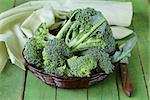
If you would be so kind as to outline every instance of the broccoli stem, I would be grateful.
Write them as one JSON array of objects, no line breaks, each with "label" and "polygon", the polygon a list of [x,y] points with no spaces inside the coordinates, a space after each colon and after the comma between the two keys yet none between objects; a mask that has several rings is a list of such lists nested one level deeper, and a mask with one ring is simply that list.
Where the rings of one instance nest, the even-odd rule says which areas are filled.
[{"label": "broccoli stem", "polygon": [[[76,24],[77,23],[73,23],[70,28],[66,35],[65,42],[69,47],[69,41],[68,43],[69,37],[69,36],[71,33],[71,32],[74,28]],[[73,35],[75,32],[72,33],[72,34]]]},{"label": "broccoli stem", "polygon": [[68,42],[69,35],[71,34],[70,29],[66,36],[65,41],[65,42],[68,46],[69,43]]},{"label": "broccoli stem", "polygon": [[77,41],[76,42],[75,44],[74,42],[74,46],[73,44],[72,49],[74,49],[76,47],[82,42],[90,35],[102,24],[106,21],[105,20],[103,17],[103,19],[99,21],[96,25],[92,27],[90,31],[84,35],[83,36],[82,38]]},{"label": "broccoli stem", "polygon": [[70,18],[66,23],[61,29],[58,33],[56,37],[56,38],[61,39],[63,36],[64,32],[66,32],[72,24],[73,21],[72,20],[73,18],[77,12],[78,11],[75,11]]},{"label": "broccoli stem", "polygon": [[71,25],[72,24],[71,20],[68,20],[67,22],[61,29],[58,33],[56,37],[56,38],[61,39],[63,36],[64,32],[68,30],[68,29]]},{"label": "broccoli stem", "polygon": [[[96,39],[92,40],[94,39],[90,40],[91,39],[87,40],[86,42],[82,43],[72,50],[73,52],[77,51],[81,51],[86,49],[90,47],[91,47],[91,45],[94,46],[99,46],[99,43],[98,42],[102,41],[98,39]],[[92,43],[96,43],[94,44],[92,45]]]}]

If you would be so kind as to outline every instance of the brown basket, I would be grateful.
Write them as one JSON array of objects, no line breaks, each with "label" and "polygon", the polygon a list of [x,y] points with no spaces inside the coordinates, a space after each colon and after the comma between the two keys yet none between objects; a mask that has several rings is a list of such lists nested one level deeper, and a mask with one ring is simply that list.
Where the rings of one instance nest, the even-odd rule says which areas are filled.
[{"label": "brown basket", "polygon": [[28,71],[29,70],[37,77],[48,85],[62,88],[87,88],[92,85],[93,85],[98,82],[104,79],[108,76],[108,74],[102,73],[103,72],[95,74],[90,77],[82,77],[84,78],[78,77],[71,77],[57,76],[53,74],[49,74],[45,73],[29,64],[25,58],[24,57],[27,67]]},{"label": "brown basket", "polygon": [[90,77],[86,77],[82,78],[78,77],[68,77],[58,76],[51,74],[47,74],[43,72],[42,71],[35,68],[30,65],[27,66],[27,67],[33,74],[44,82],[49,85],[58,87],[63,88],[87,88],[92,85],[104,79],[108,76],[108,74],[102,73],[98,73],[94,75],[93,75]]}]

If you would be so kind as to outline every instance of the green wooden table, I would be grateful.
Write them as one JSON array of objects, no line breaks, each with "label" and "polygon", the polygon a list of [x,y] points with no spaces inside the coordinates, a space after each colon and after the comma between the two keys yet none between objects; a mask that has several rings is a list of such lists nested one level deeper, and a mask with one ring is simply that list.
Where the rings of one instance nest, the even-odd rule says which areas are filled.
[{"label": "green wooden table", "polygon": [[[25,72],[18,67],[14,65],[12,65],[9,60],[3,71],[0,75],[0,100],[23,100],[21,99],[28,100],[149,100],[150,92],[150,82],[149,78],[150,70],[150,59],[149,61],[150,53],[150,46],[147,44],[150,44],[150,37],[149,28],[150,30],[149,21],[149,16],[150,14],[148,0],[130,0],[133,2],[134,14],[132,23],[131,27],[138,35],[139,40],[132,52],[132,55],[129,60],[130,60],[129,69],[129,74],[131,77],[132,82],[133,86],[133,92],[132,97],[126,97],[121,87],[120,78],[117,70],[104,81],[97,84],[87,89],[63,89],[52,87],[46,85],[37,78],[30,73],[32,72]],[[0,0],[0,12],[2,12],[13,7],[29,0]],[[122,1],[131,1],[129,0],[119,0]]]}]

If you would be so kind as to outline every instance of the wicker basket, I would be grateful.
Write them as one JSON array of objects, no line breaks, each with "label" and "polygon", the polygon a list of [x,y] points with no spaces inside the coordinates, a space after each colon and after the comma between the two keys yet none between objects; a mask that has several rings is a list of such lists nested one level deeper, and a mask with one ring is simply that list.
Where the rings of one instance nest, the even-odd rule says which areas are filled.
[{"label": "wicker basket", "polygon": [[98,82],[105,79],[108,75],[109,74],[101,73],[103,72],[95,74],[90,77],[82,77],[84,78],[78,77],[71,77],[57,76],[53,74],[49,74],[45,73],[29,64],[25,58],[24,57],[27,66],[27,70],[31,71],[34,75],[44,82],[48,85],[62,88],[87,88],[91,86],[92,85],[93,85]]},{"label": "wicker basket", "polygon": [[27,67],[34,75],[47,84],[51,86],[54,86],[62,88],[87,88],[92,85],[106,78],[108,75],[104,73],[98,73],[94,75],[93,75],[90,77],[81,78],[79,77],[66,77],[58,76],[51,74],[52,75],[48,74],[47,74],[37,69],[30,65],[27,66]]},{"label": "wicker basket", "polygon": [[[43,72],[35,67],[28,63],[26,59],[24,57],[25,62],[25,63],[27,66],[27,70],[29,70],[37,77],[48,85],[62,88],[86,88],[90,87],[90,86],[95,84],[100,81],[104,80],[109,74],[107,74],[103,72],[97,73],[90,76],[92,77],[71,77],[59,76],[52,74],[48,74]],[[111,53],[110,55],[113,55],[118,49],[119,51],[117,44],[116,46],[116,50]],[[117,66],[119,65],[119,62],[118,62],[113,65]],[[22,51],[23,58],[24,56],[23,52]]]}]

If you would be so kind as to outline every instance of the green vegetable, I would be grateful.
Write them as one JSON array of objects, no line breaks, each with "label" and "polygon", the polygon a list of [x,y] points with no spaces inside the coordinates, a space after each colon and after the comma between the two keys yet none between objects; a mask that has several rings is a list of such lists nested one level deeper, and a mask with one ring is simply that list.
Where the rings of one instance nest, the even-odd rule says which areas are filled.
[{"label": "green vegetable", "polygon": [[33,36],[32,38],[38,39],[37,40],[42,42],[43,43],[43,47],[46,42],[47,41],[50,39],[56,38],[54,36],[50,34],[46,25],[46,23],[42,23],[37,30],[37,31]]},{"label": "green vegetable", "polygon": [[69,13],[68,17],[69,19],[57,35],[57,38],[65,38],[65,42],[69,47],[70,48],[74,51],[84,50],[90,47],[96,46],[100,46],[101,48],[106,50],[106,52],[110,53],[115,50],[115,40],[113,37],[112,33],[108,24],[106,20],[101,13],[101,12],[95,10],[91,8],[87,8],[85,9],[78,9],[73,11]]},{"label": "green vegetable", "polygon": [[43,46],[41,42],[41,41],[36,40],[38,39],[32,38],[28,40],[24,48],[24,49],[23,53],[25,58],[29,63],[38,67],[39,68],[43,65],[42,62],[43,62],[42,57]]},{"label": "green vegetable", "polygon": [[84,55],[86,56],[82,56],[80,57],[74,56],[71,58],[67,60],[69,68],[69,73],[68,71],[69,76],[82,77],[89,77],[91,73],[91,70],[96,68],[97,66],[97,61],[92,57],[88,55]]},{"label": "green vegetable", "polygon": [[98,67],[100,68],[96,68],[104,71],[106,71],[104,72],[108,74],[112,72],[114,67],[112,63],[111,64],[111,60],[108,53],[107,53],[99,47],[92,47],[94,48],[90,48],[87,50],[82,52],[82,55],[89,55],[91,57],[95,58],[97,62],[97,67]]},{"label": "green vegetable", "polygon": [[42,53],[44,61],[44,65],[47,66],[51,67],[49,68],[54,68],[64,66],[65,64],[65,60],[71,56],[71,52],[68,47],[64,42],[65,41],[61,40],[54,38],[56,39],[49,40],[46,44],[44,49]]},{"label": "green vegetable", "polygon": [[56,36],[51,35],[53,34],[57,34],[55,33],[50,34],[46,26],[46,24],[41,24],[37,31],[30,40],[26,43],[25,48],[23,54],[24,52],[25,57],[29,63],[34,65],[38,68],[42,69],[44,72],[53,74],[61,76],[80,77],[89,77],[91,74],[103,71],[107,74],[111,73],[113,71],[114,67],[109,56],[111,52],[115,51],[115,45],[116,47],[115,39],[113,38],[111,30],[106,20],[101,13],[101,12],[95,10],[91,8],[88,8],[84,9],[79,9],[72,11],[68,14],[68,19]]},{"label": "green vegetable", "polygon": [[67,76],[68,72],[67,73],[68,69],[66,66],[66,65],[63,66],[55,68],[52,68],[48,66],[45,66],[44,69],[45,72],[48,73],[54,74],[60,76]]},{"label": "green vegetable", "polygon": [[72,53],[68,47],[63,40],[62,40],[55,38],[54,39],[48,40],[42,53],[44,62],[43,61],[44,65],[44,67],[43,65],[45,71],[49,73],[53,73],[57,75],[61,76],[66,74],[66,63],[67,59],[71,57],[72,55]]},{"label": "green vegetable", "polygon": [[46,24],[44,23],[40,25],[37,31],[32,38],[29,39],[25,45],[24,50],[23,52],[24,56],[29,63],[38,67],[39,68],[41,68],[43,65],[42,52],[46,42],[49,41],[47,40],[54,37],[50,34],[49,33],[47,27],[46,29]]}]

